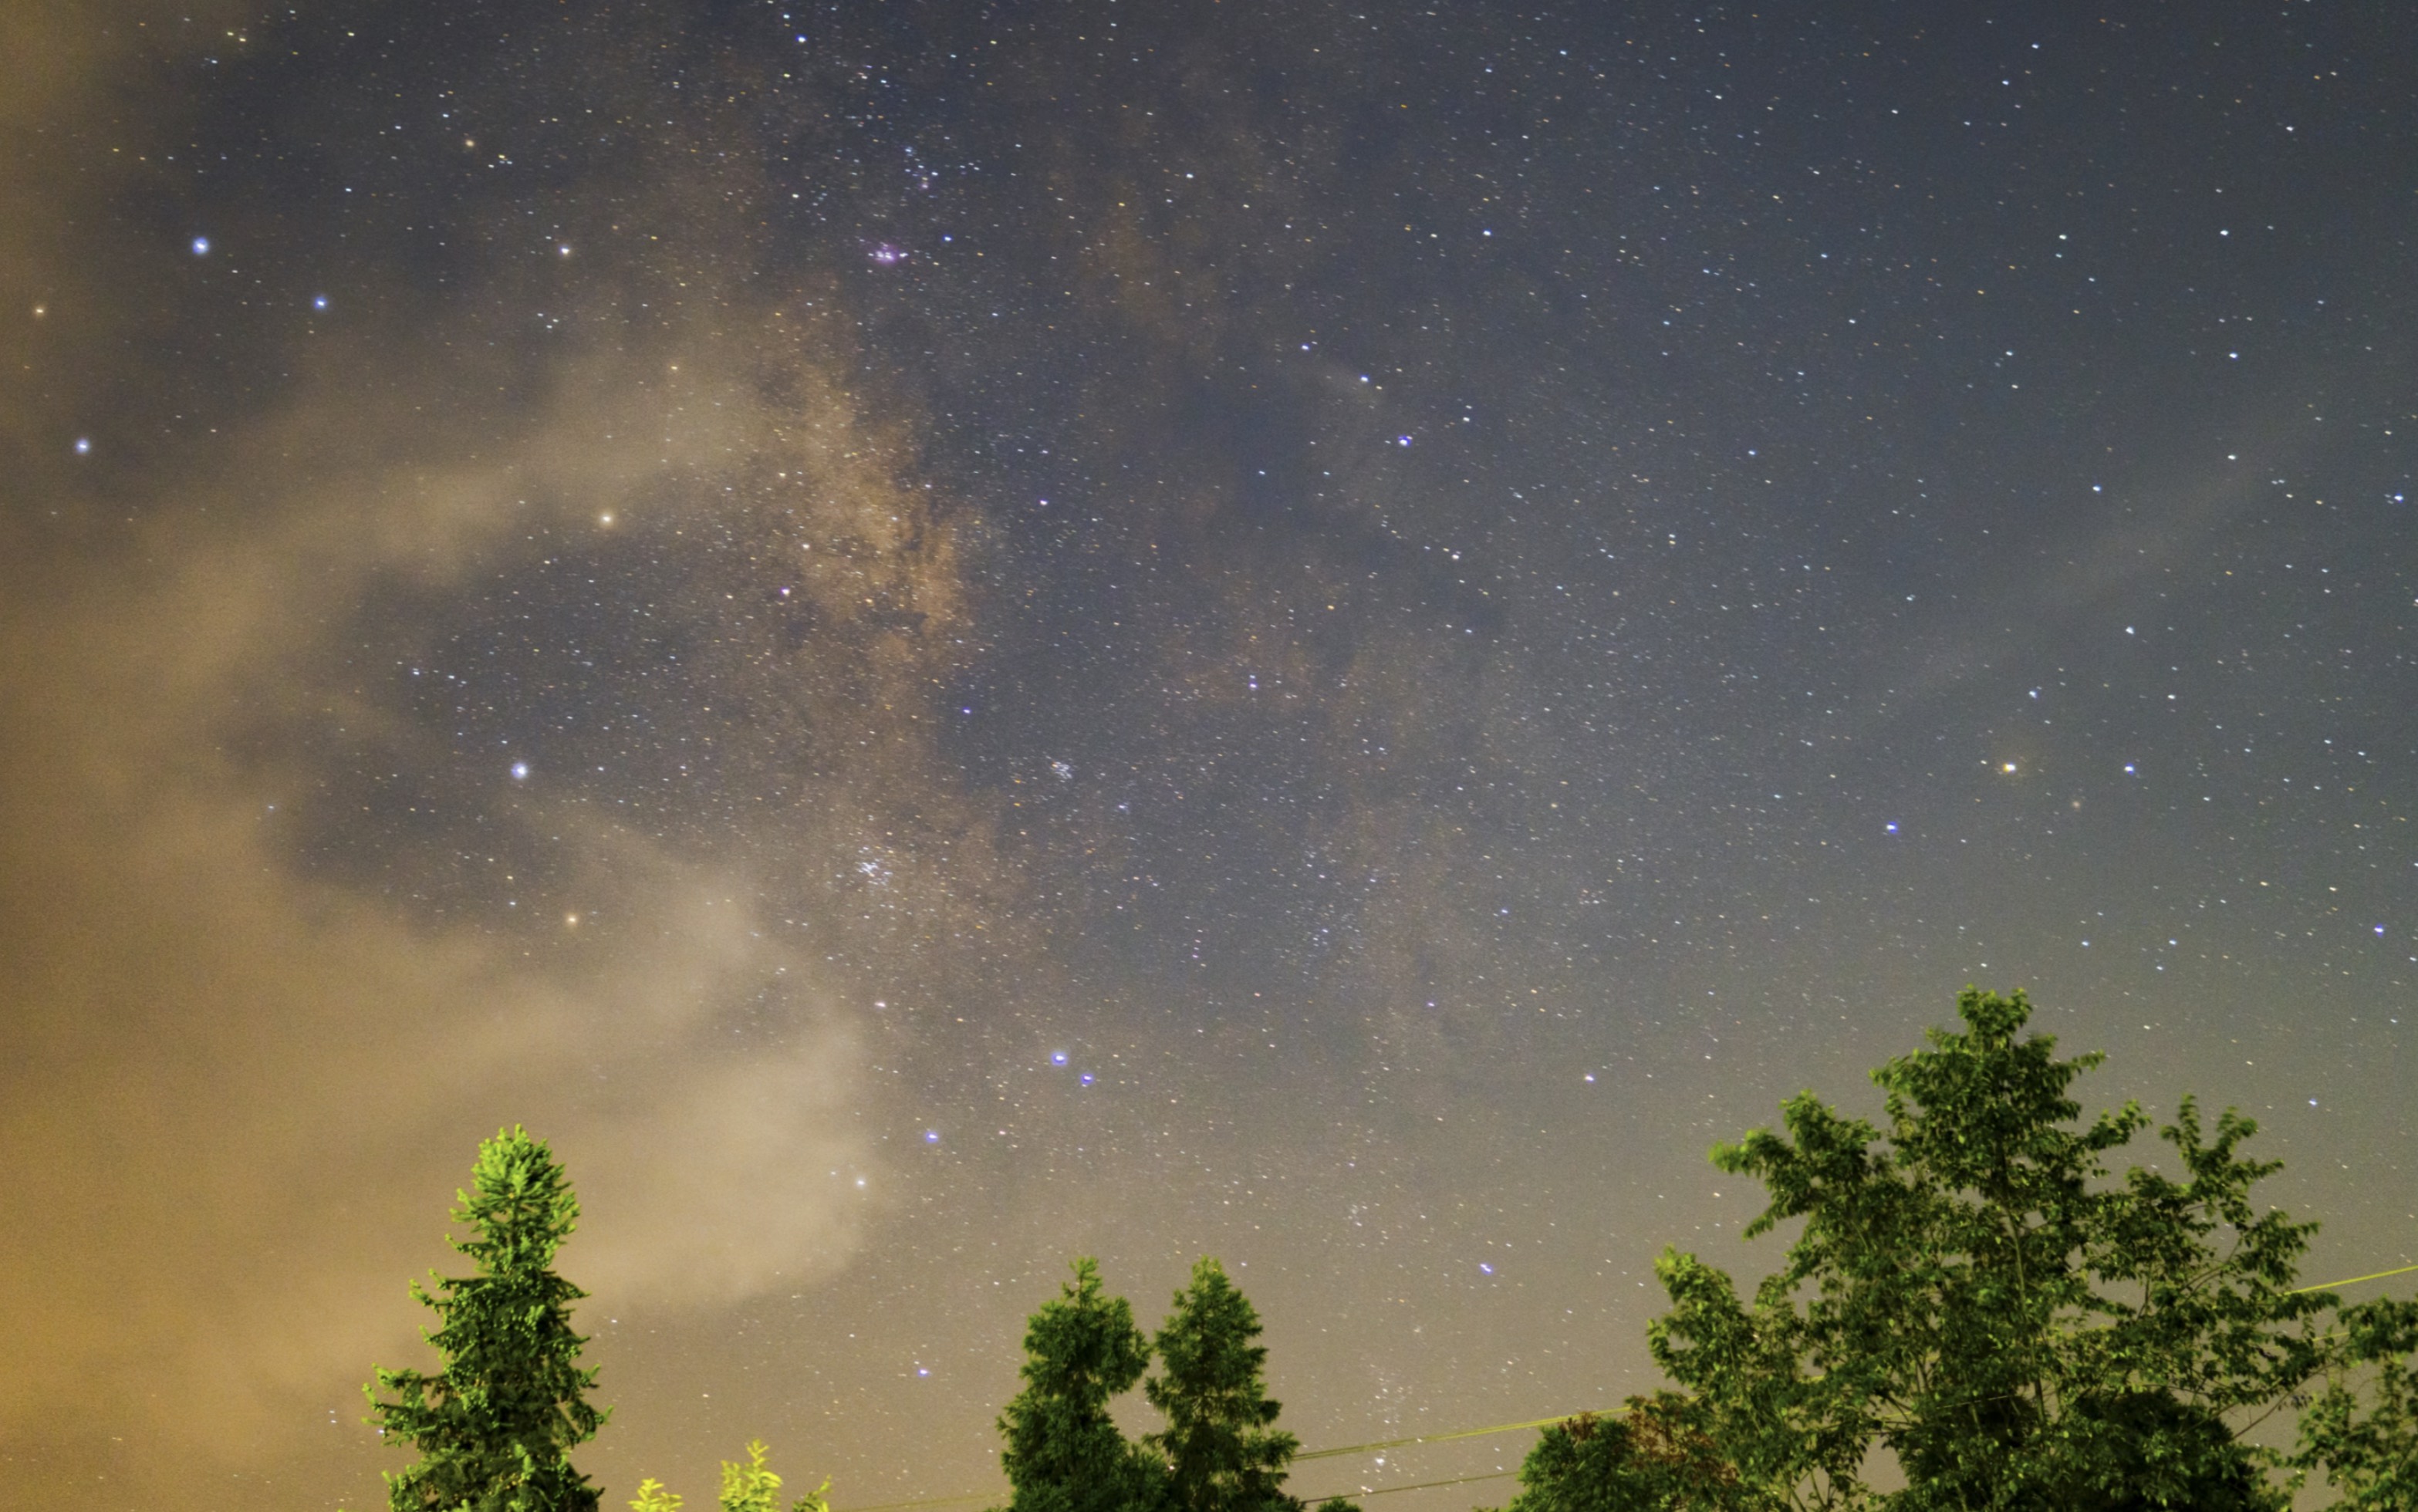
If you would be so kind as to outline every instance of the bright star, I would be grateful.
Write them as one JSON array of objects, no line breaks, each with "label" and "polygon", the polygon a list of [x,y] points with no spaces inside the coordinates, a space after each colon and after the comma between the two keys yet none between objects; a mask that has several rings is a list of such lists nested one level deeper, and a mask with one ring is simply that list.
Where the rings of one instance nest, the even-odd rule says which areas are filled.
[{"label": "bright star", "polygon": [[197,256],[204,256],[209,252],[211,245],[207,237],[196,237],[191,240],[191,249],[193,254]]},{"label": "bright star", "polygon": [[526,762],[516,761],[510,768],[511,775],[516,780],[524,780],[528,777],[529,770]]}]

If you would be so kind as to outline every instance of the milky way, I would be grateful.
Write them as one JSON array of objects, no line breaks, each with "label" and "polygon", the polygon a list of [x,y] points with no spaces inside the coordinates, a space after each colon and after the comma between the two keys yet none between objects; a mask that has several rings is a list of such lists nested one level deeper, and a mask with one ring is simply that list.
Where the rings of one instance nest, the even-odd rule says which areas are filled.
[{"label": "milky way", "polygon": [[[1082,1253],[1151,1320],[1200,1254],[1217,1254],[1265,1316],[1283,1421],[1312,1449],[1603,1408],[1656,1383],[1643,1337],[1666,1243],[1759,1275],[1777,1250],[1734,1240],[1756,1206],[1702,1158],[1803,1086],[1853,1105],[1967,983],[2028,989],[2062,1044],[2111,1052],[2085,1098],[2240,1105],[2262,1120],[2275,1199],[2323,1222],[2312,1279],[2412,1260],[2413,677],[2410,19],[2387,7],[2219,4],[2169,14],[1322,6],[430,4],[12,8],[1,22],[0,1001],[8,1022],[0,1275],[20,1367],[0,1382],[0,1465],[27,1497],[93,1504],[373,1505],[400,1457],[359,1423],[371,1365],[424,1364],[406,1280],[445,1260],[445,1211],[483,1135],[525,1121],[565,1157],[587,1214],[564,1259],[616,1417],[584,1459],[616,1505],[649,1474],[697,1496],[751,1435],[846,1505],[988,1492],[1024,1317]],[[1521,1434],[1301,1466],[1306,1494],[1482,1474],[1517,1463]],[[1395,1512],[1503,1501],[1492,1479],[1400,1497]]]}]

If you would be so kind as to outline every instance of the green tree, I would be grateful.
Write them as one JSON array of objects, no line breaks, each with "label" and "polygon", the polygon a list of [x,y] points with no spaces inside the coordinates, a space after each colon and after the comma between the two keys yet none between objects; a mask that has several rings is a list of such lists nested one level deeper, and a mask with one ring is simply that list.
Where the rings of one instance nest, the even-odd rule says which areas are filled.
[{"label": "green tree", "polygon": [[[767,1466],[768,1446],[760,1440],[753,1440],[746,1445],[744,1461],[721,1461],[720,1512],[779,1512],[778,1492],[784,1481]],[[634,1512],[680,1512],[684,1500],[650,1476],[640,1484],[636,1498],[629,1504]],[[827,1477],[816,1490],[793,1501],[788,1512],[830,1512],[826,1495],[831,1482]]]},{"label": "green tree", "polygon": [[387,1476],[390,1512],[595,1512],[600,1493],[568,1460],[569,1449],[592,1438],[608,1415],[584,1400],[597,1374],[577,1365],[584,1339],[571,1329],[571,1305],[587,1294],[550,1269],[557,1250],[575,1227],[579,1207],[566,1176],[544,1144],[516,1125],[481,1145],[469,1193],[458,1193],[453,1221],[469,1226],[470,1238],[448,1241],[476,1267],[471,1276],[437,1278],[434,1293],[413,1282],[412,1294],[439,1316],[440,1327],[422,1334],[445,1362],[437,1374],[380,1368],[365,1390],[381,1434],[420,1450],[420,1462]]},{"label": "green tree", "polygon": [[1073,1262],[1074,1280],[1032,1316],[1025,1339],[1024,1388],[1008,1403],[998,1425],[1006,1441],[1002,1463],[1013,1491],[1008,1512],[1125,1512],[1161,1505],[1166,1474],[1157,1463],[1124,1438],[1110,1413],[1110,1400],[1131,1388],[1148,1367],[1148,1348],[1125,1300],[1105,1295],[1095,1261],[1087,1256]]},{"label": "green tree", "polygon": [[[2163,1131],[2181,1179],[2137,1168],[2111,1184],[2104,1160],[2147,1123],[2133,1104],[2080,1128],[2068,1087],[2101,1058],[2057,1059],[2049,1036],[2020,1037],[2028,1003],[1968,988],[1958,1000],[1963,1031],[1931,1031],[1927,1046],[1873,1074],[1886,1095],[1887,1133],[1835,1112],[1807,1092],[1783,1105],[1783,1133],[1758,1130],[1713,1153],[1720,1168],[1761,1179],[1771,1199],[1746,1235],[1803,1220],[1784,1265],[1742,1304],[1726,1275],[1689,1255],[1667,1251],[1657,1266],[1674,1306],[1649,1331],[1657,1361],[1706,1404],[1706,1428],[1749,1489],[1781,1504],[1917,1512],[2280,1506],[2260,1468],[2274,1457],[2241,1444],[2225,1414],[2273,1410],[2323,1367],[2331,1349],[2313,1321],[2334,1299],[2290,1291],[2312,1226],[2252,1204],[2250,1186],[2277,1167],[2239,1153],[2257,1126],[2228,1109],[2210,1138],[2191,1099]],[[1908,1485],[1879,1494],[1861,1478],[1870,1450],[1891,1450]]]},{"label": "green tree", "polygon": [[634,1512],[681,1512],[683,1498],[665,1488],[662,1483],[650,1476],[641,1481],[635,1498],[629,1504]]},{"label": "green tree", "polygon": [[1746,1487],[1711,1435],[1708,1412],[1701,1401],[1679,1393],[1662,1392],[1650,1398],[1631,1397],[1623,1413],[1608,1416],[1586,1413],[1546,1428],[1518,1473],[1522,1490],[1504,1512],[1742,1512],[1768,1504]]},{"label": "green tree", "polygon": [[2303,1477],[2322,1468],[2328,1483],[2342,1491],[2342,1512],[2406,1512],[2418,1505],[2418,1300],[2380,1299],[2342,1310],[2343,1349],[2330,1367],[2327,1382],[2302,1420],[2300,1443],[2292,1461]]},{"label": "green tree", "polygon": [[1167,1417],[1167,1428],[1143,1440],[1168,1461],[1173,1504],[1184,1512],[1256,1512],[1301,1505],[1280,1490],[1299,1442],[1290,1433],[1271,1430],[1280,1405],[1263,1395],[1264,1348],[1252,1342],[1263,1330],[1254,1308],[1232,1284],[1217,1260],[1203,1257],[1193,1268],[1188,1288],[1175,1294],[1172,1312],[1155,1339],[1165,1371],[1145,1382],[1145,1397]]},{"label": "green tree", "polygon": [[[760,1440],[753,1440],[745,1446],[746,1461],[721,1461],[720,1512],[779,1512],[777,1494],[784,1482],[765,1464],[769,1447]],[[830,1484],[827,1477],[816,1491],[795,1500],[788,1512],[828,1512],[827,1493]]]}]

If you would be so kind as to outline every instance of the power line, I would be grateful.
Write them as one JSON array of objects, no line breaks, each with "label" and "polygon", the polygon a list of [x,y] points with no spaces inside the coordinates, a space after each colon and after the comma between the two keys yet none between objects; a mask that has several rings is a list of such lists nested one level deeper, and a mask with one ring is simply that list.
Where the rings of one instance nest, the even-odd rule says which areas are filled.
[{"label": "power line", "polygon": [[1319,1503],[1339,1496],[1370,1496],[1466,1484],[1511,1476],[1518,1473],[1513,1471],[1498,1471],[1449,1479],[1375,1489],[1360,1489],[1348,1492],[1335,1492],[1320,1497],[1304,1497],[1304,1501],[1314,1506]]},{"label": "power line", "polygon": [[2418,1271],[2418,1263],[2354,1277],[2306,1287],[2293,1289],[2285,1294],[2301,1294],[2313,1291],[2325,1291]]},{"label": "power line", "polygon": [[1293,1463],[1416,1444],[1432,1443],[1528,1428],[1543,1428],[1567,1421],[1578,1413],[1562,1413],[1555,1416],[1437,1434],[1425,1435],[1341,1446],[1298,1454],[1293,1457]]}]

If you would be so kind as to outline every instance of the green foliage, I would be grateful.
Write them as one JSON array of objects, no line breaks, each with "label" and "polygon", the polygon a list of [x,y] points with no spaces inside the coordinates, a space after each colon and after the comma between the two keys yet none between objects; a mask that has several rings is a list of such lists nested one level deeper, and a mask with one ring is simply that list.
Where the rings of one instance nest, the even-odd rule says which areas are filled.
[{"label": "green foliage", "polygon": [[591,1439],[607,1415],[585,1402],[597,1372],[576,1365],[584,1338],[571,1330],[570,1305],[587,1294],[549,1269],[557,1250],[574,1229],[579,1210],[570,1184],[545,1145],[516,1126],[482,1144],[469,1194],[458,1193],[453,1220],[470,1227],[470,1238],[451,1241],[476,1267],[473,1276],[437,1279],[434,1294],[414,1282],[412,1294],[439,1316],[440,1327],[422,1335],[445,1361],[438,1374],[379,1368],[366,1391],[380,1433],[419,1449],[421,1461],[387,1478],[390,1512],[595,1512],[600,1493],[567,1459],[570,1447]]},{"label": "green foliage", "polygon": [[2319,1469],[2344,1494],[2337,1505],[2346,1512],[2406,1512],[2418,1505],[2418,1301],[2379,1299],[2342,1311],[2344,1347],[2329,1372],[2328,1383],[2302,1419],[2299,1446],[2291,1460],[2303,1477]]},{"label": "green foliage", "polygon": [[1074,1262],[1074,1280],[1031,1318],[1025,1342],[1024,1388],[1008,1404],[998,1425],[1006,1441],[1002,1464],[1013,1490],[1008,1512],[1122,1512],[1156,1506],[1163,1501],[1165,1474],[1157,1463],[1124,1438],[1110,1413],[1109,1402],[1139,1382],[1148,1364],[1148,1347],[1125,1300],[1105,1295],[1094,1260],[1084,1258]]},{"label": "green foliage", "polygon": [[1197,1261],[1187,1289],[1175,1294],[1172,1312],[1155,1339],[1165,1371],[1145,1382],[1145,1396],[1168,1419],[1165,1431],[1146,1436],[1144,1443],[1166,1458],[1173,1504],[1184,1512],[1250,1512],[1300,1506],[1279,1489],[1299,1443],[1292,1434],[1271,1430],[1280,1405],[1263,1395],[1264,1348],[1251,1342],[1263,1331],[1256,1312],[1213,1258]]},{"label": "green foliage", "polygon": [[2022,1504],[2044,1512],[2155,1512],[2159,1508],[2184,1507],[2193,1512],[2257,1512],[2277,1504],[2256,1459],[2237,1447],[2223,1418],[2208,1408],[2185,1402],[2167,1391],[2137,1391],[2108,1397],[2086,1397],[2074,1404],[2068,1424],[2084,1457],[2085,1472],[2072,1476],[2058,1496],[2034,1495]]},{"label": "green foliage", "polygon": [[782,1479],[764,1463],[769,1448],[759,1438],[745,1444],[746,1461],[720,1461],[720,1512],[778,1512],[777,1494]]},{"label": "green foliage", "polygon": [[[745,1447],[745,1461],[721,1461],[720,1512],[780,1512],[777,1494],[784,1481],[767,1466],[768,1446],[762,1440],[752,1440]],[[649,1477],[640,1484],[637,1498],[629,1504],[634,1512],[680,1512],[683,1499],[665,1489],[660,1482]],[[792,1502],[789,1512],[830,1512],[826,1495],[831,1482],[827,1477],[816,1490]]]},{"label": "green foliage", "polygon": [[[1762,1180],[1771,1201],[1747,1235],[1803,1220],[1785,1264],[1742,1305],[1727,1276],[1688,1255],[1668,1251],[1657,1265],[1674,1306],[1649,1332],[1656,1360],[1706,1403],[1706,1428],[1751,1490],[1807,1508],[1980,1509],[2280,1506],[2257,1472],[2262,1453],[2238,1445],[2222,1413],[2274,1407],[2321,1369],[2329,1349],[2312,1321],[2333,1299],[2288,1291],[2312,1227],[2252,1206],[2250,1185],[2277,1168],[2238,1153],[2257,1125],[2228,1110],[2209,1138],[2190,1099],[2162,1136],[2173,1147],[2181,1180],[2136,1168],[2110,1185],[2104,1159],[2147,1123],[2132,1104],[2080,1129],[2069,1085],[2101,1058],[2057,1059],[2048,1036],[2017,1037],[2029,1014],[2027,1000],[1967,989],[1958,1000],[1964,1031],[1932,1031],[1925,1048],[1874,1073],[1886,1096],[1887,1134],[1801,1094],[1783,1105],[1783,1132],[1757,1131],[1713,1153],[1721,1168]],[[1902,1492],[1875,1493],[1862,1478],[1870,1449],[1892,1450],[1909,1483]]]},{"label": "green foliage", "polygon": [[1745,1486],[1710,1434],[1710,1413],[1700,1400],[1667,1391],[1649,1398],[1631,1397],[1624,1413],[1610,1417],[1587,1413],[1547,1428],[1523,1461],[1519,1475],[1523,1489],[1504,1512],[1756,1512],[1770,1503]]}]

